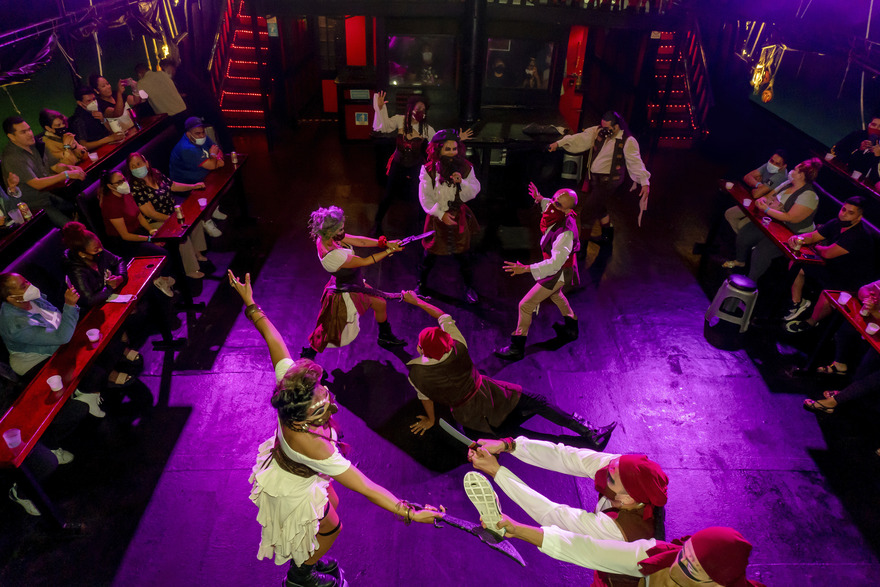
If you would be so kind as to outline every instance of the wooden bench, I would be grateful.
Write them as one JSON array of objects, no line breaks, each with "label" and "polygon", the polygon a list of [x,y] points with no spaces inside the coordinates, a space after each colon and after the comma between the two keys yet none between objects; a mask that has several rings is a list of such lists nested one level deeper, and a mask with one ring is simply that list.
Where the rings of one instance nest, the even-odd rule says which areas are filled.
[{"label": "wooden bench", "polygon": [[[81,317],[70,341],[60,347],[44,365],[0,420],[0,433],[15,428],[21,430],[22,443],[12,450],[4,442],[0,444],[0,468],[21,468],[24,461],[63,405],[75,391],[82,376],[92,365],[116,334],[135,307],[137,300],[157,275],[161,266],[165,261],[165,257],[137,257],[128,264],[128,281],[118,293],[122,295],[132,294],[136,297],[125,303],[106,302],[102,305],[94,307]],[[37,496],[60,526],[65,525],[39,486],[34,486]],[[55,375],[61,375],[63,388],[57,393],[49,389],[47,379]],[[102,335],[98,343],[90,343],[85,332],[91,329],[98,329]],[[32,485],[36,484],[32,476],[23,471]]]}]

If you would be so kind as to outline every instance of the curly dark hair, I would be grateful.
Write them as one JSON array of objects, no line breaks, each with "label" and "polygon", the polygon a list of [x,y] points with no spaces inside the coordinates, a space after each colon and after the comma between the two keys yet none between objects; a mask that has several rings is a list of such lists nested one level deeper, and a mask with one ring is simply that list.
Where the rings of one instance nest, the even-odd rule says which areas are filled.
[{"label": "curly dark hair", "polygon": [[270,404],[277,410],[279,419],[283,425],[289,428],[299,428],[293,423],[306,421],[309,406],[313,403],[314,392],[323,375],[323,368],[315,362],[308,359],[300,359],[295,361],[282,378],[276,385]]},{"label": "curly dark hair", "polygon": [[96,234],[88,230],[82,223],[76,221],[72,221],[65,224],[62,230],[62,241],[65,246],[76,252],[84,252],[89,243],[95,241],[101,242]]},{"label": "curly dark hair", "polygon": [[[457,132],[452,129],[446,129],[437,132],[432,138],[427,150],[427,159],[425,167],[442,181],[448,181],[453,172],[457,171],[467,178],[472,168],[470,163],[465,156],[466,149]],[[441,157],[441,151],[444,144],[449,141],[456,141],[458,148],[458,152],[452,161],[452,166],[448,169],[442,164]]]},{"label": "curly dark hair", "polygon": [[418,134],[423,136],[426,134],[427,122],[427,117],[428,103],[426,98],[422,95],[417,94],[412,96],[408,99],[404,119],[404,134],[410,134],[414,131],[413,122],[413,116],[416,105],[422,103],[425,107],[425,116],[422,121],[418,121]]}]

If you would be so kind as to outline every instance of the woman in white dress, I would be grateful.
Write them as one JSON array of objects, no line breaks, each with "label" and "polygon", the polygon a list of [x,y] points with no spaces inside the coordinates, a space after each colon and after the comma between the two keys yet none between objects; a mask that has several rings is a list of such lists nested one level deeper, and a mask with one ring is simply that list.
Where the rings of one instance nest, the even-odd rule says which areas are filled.
[{"label": "woman in white dress", "polygon": [[247,305],[245,312],[268,344],[277,382],[270,404],[278,411],[277,429],[271,438],[262,444],[250,480],[252,487],[250,498],[259,508],[257,519],[263,527],[258,559],[274,556],[277,566],[290,561],[285,587],[334,587],[346,584],[335,560],[320,560],[337,538],[341,524],[337,510],[338,498],[331,484],[335,480],[408,523],[412,521],[431,523],[446,510],[429,507],[418,510],[368,478],[345,458],[346,445],[340,442],[337,428],[330,416],[337,411],[334,395],[320,383],[324,369],[309,359],[293,360],[279,333],[254,300],[249,273],[242,284],[230,271],[228,275],[231,284]]}]

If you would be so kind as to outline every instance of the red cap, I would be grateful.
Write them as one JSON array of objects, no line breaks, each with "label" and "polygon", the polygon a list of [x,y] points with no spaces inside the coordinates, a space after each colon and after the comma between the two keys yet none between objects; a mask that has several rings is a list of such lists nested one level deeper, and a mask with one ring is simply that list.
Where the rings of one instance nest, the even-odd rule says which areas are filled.
[{"label": "red cap", "polygon": [[738,531],[728,527],[709,527],[695,533],[690,539],[693,546],[694,552],[702,567],[713,581],[727,587],[739,587],[751,584],[744,578],[752,546]]},{"label": "red cap", "polygon": [[621,481],[628,495],[638,502],[646,504],[644,515],[645,520],[653,515],[653,506],[664,506],[667,502],[667,493],[668,477],[658,464],[648,459],[646,455],[622,455],[619,460],[619,472]]},{"label": "red cap", "polygon": [[451,350],[454,344],[452,336],[438,327],[429,327],[422,330],[418,339],[418,343],[421,348],[424,355],[430,359],[439,360],[445,354]]}]

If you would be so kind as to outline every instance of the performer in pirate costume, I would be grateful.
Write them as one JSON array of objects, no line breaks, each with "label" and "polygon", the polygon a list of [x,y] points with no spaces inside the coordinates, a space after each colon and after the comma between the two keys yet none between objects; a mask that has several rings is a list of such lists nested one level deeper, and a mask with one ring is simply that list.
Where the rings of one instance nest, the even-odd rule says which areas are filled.
[{"label": "performer in pirate costume", "polygon": [[[478,448],[469,450],[468,457],[476,469],[490,475],[504,492],[537,522],[543,526],[556,526],[564,530],[598,539],[630,542],[646,539],[665,540],[664,507],[667,502],[668,478],[659,465],[643,455],[625,455],[609,454],[521,437],[492,440],[480,439]],[[507,468],[499,465],[496,455],[506,451],[523,462],[549,470],[576,476],[592,478],[600,495],[594,513],[556,503],[536,492]],[[637,587],[639,579],[596,570],[592,587]]]},{"label": "performer in pirate costume", "polygon": [[537,282],[520,301],[517,326],[509,345],[495,352],[496,356],[509,360],[521,360],[524,356],[525,343],[533,314],[541,303],[548,298],[558,307],[564,318],[564,323],[553,326],[560,340],[568,342],[578,339],[578,323],[576,315],[562,291],[564,284],[578,281],[576,255],[581,248],[574,209],[578,202],[577,194],[571,189],[558,190],[552,199],[544,198],[538,191],[532,182],[529,187],[529,193],[542,208],[540,226],[542,237],[540,243],[543,261],[526,265],[516,262],[504,262],[504,270],[513,276],[529,272]]},{"label": "performer in pirate costume", "polygon": [[[383,345],[402,346],[407,343],[394,335],[387,319],[387,307],[386,300],[372,293],[362,276],[359,268],[374,264],[402,249],[398,241],[387,241],[384,236],[377,239],[345,234],[345,212],[334,205],[328,208],[320,208],[311,214],[309,225],[310,233],[315,240],[318,257],[322,265],[331,275],[321,297],[321,308],[315,327],[309,338],[310,346],[303,348],[301,357],[312,359],[328,346],[335,347],[345,346],[353,341],[359,332],[359,316],[369,309],[373,310],[379,327],[378,344]],[[379,247],[385,250],[359,258],[353,251],[352,246],[365,247]]]},{"label": "performer in pirate costume", "polygon": [[479,231],[479,226],[473,213],[465,203],[474,199],[480,190],[480,185],[472,166],[464,156],[465,149],[457,133],[452,128],[435,133],[428,147],[428,159],[421,171],[419,187],[419,201],[426,214],[424,232],[435,230],[435,235],[421,241],[425,250],[418,283],[418,290],[421,295],[427,286],[427,277],[437,261],[437,256],[452,255],[458,263],[466,289],[465,297],[470,304],[478,303],[479,297],[473,286],[473,270],[469,252],[471,237]]},{"label": "performer in pirate costume", "polygon": [[631,134],[625,122],[618,113],[611,111],[605,113],[599,126],[593,126],[578,134],[566,136],[548,147],[551,152],[560,147],[574,153],[589,151],[584,180],[580,190],[583,208],[579,211],[581,224],[588,237],[596,220],[600,220],[602,232],[601,243],[610,243],[613,237],[613,229],[607,207],[608,202],[622,184],[627,173],[634,183],[633,189],[640,184],[640,211],[647,209],[650,175],[641,159],[638,142]]},{"label": "performer in pirate costume", "polygon": [[534,416],[540,416],[555,424],[573,430],[577,435],[552,435],[529,431],[530,435],[556,442],[564,442],[599,449],[606,447],[616,423],[597,429],[577,416],[567,413],[544,397],[526,392],[519,385],[493,379],[479,373],[470,358],[467,343],[450,315],[416,296],[414,292],[404,292],[404,301],[416,306],[438,321],[439,326],[425,328],[420,332],[418,351],[420,356],[407,363],[409,379],[425,409],[426,415],[418,417],[418,421],[410,427],[414,434],[423,434],[435,424],[434,402],[449,406],[456,421],[469,428],[499,436],[518,435],[523,431],[522,424]]},{"label": "performer in pirate costume", "polygon": [[333,394],[320,383],[324,369],[309,359],[293,360],[286,345],[277,330],[254,300],[249,273],[242,284],[230,271],[228,275],[231,285],[247,305],[245,313],[266,341],[274,367],[277,382],[271,400],[278,415],[276,433],[262,444],[250,480],[252,487],[250,498],[259,508],[257,519],[263,527],[258,559],[274,556],[277,566],[291,561],[284,586],[289,587],[334,587],[346,584],[337,563],[323,557],[339,535],[341,524],[337,510],[338,498],[331,484],[333,480],[363,495],[373,503],[395,514],[407,524],[412,521],[431,523],[446,510],[427,506],[420,511],[371,480],[354,466],[345,456],[347,446],[341,442],[341,435],[331,417],[338,410]]}]

